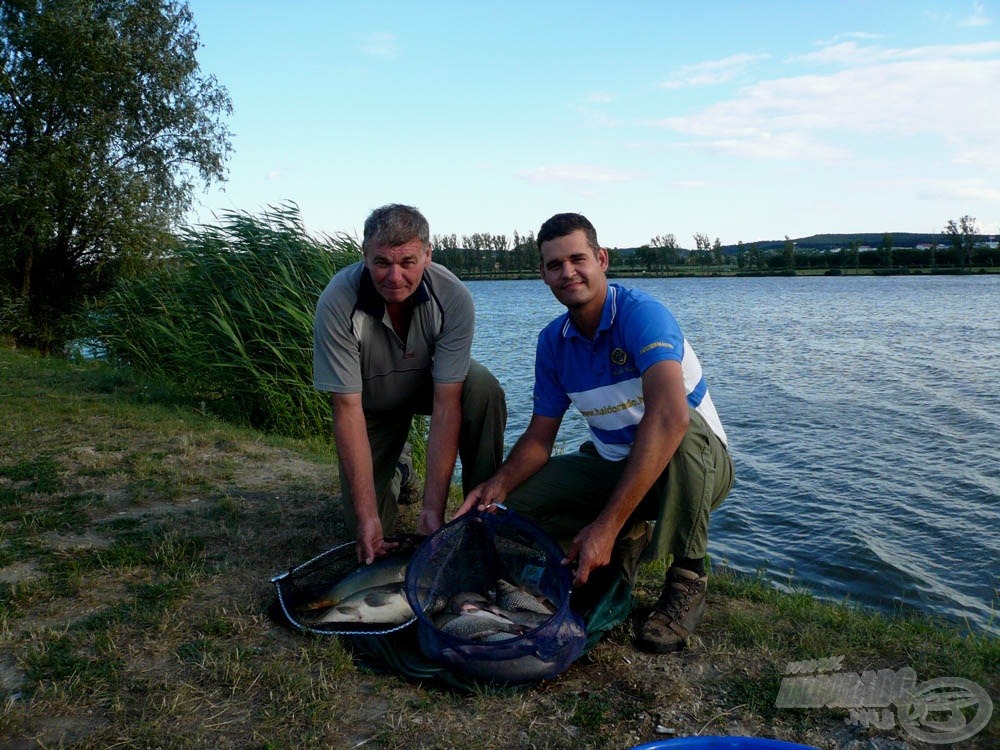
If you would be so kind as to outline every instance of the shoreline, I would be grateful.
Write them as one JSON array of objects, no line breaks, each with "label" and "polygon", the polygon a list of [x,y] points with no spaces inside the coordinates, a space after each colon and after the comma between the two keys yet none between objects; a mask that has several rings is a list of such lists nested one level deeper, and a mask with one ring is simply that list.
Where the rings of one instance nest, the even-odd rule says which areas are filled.
[{"label": "shoreline", "polygon": [[[839,269],[809,269],[798,269],[792,273],[786,270],[778,271],[740,271],[736,270],[714,271],[644,271],[633,269],[616,269],[612,267],[608,271],[608,279],[651,278],[765,278],[821,277],[834,278],[862,276],[882,277],[891,276],[979,276],[1000,274],[1000,267],[990,267],[976,268],[971,271],[960,269],[863,269],[843,271]],[[502,273],[459,273],[452,270],[462,281],[501,280],[533,280],[538,278],[537,270]]]}]

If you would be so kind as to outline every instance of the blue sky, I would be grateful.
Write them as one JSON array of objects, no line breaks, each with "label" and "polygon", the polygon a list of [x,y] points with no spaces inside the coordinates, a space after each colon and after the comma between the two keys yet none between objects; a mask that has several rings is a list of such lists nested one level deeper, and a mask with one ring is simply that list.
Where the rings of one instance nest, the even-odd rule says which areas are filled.
[{"label": "blue sky", "polygon": [[429,218],[432,234],[528,233],[556,211],[579,211],[594,221],[602,245],[628,248],[672,232],[682,247],[694,247],[694,232],[728,244],[832,232],[941,231],[949,219],[971,214],[983,232],[1000,233],[1000,0],[909,0],[634,2],[361,2],[190,0],[203,48],[198,52],[202,71],[214,75],[233,97],[233,151],[226,185],[199,194],[190,221],[209,223],[223,210],[262,212],[267,206],[295,201],[311,234],[359,233],[369,210],[390,201],[417,205]]}]

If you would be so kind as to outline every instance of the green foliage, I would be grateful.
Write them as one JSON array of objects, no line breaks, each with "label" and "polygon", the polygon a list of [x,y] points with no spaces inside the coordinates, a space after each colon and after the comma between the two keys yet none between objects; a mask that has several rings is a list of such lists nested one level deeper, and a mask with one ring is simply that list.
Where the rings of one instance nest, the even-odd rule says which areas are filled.
[{"label": "green foliage", "polygon": [[961,260],[962,265],[971,268],[975,251],[977,230],[975,218],[964,214],[958,221],[949,220],[945,229],[945,233],[955,253]]},{"label": "green foliage", "polygon": [[72,678],[74,682],[82,683],[83,687],[114,680],[121,665],[119,659],[109,658],[108,654],[95,653],[86,647],[77,643],[70,636],[62,635],[50,637],[33,645],[25,660],[27,675],[34,680],[62,680]]},{"label": "green foliage", "polygon": [[224,179],[224,160],[231,148],[224,118],[232,111],[228,94],[212,77],[201,74],[195,55],[199,41],[188,5],[170,0],[40,0],[36,3],[0,1],[0,327],[18,342],[55,351],[71,333],[72,316],[82,301],[102,294],[118,276],[135,273],[163,251],[170,227],[183,216],[196,183]]},{"label": "green foliage", "polygon": [[61,488],[61,481],[58,475],[58,466],[55,460],[49,456],[40,456],[31,460],[8,466],[0,466],[0,477],[4,477],[15,482],[31,482],[24,490],[28,492],[55,492]]},{"label": "green foliage", "polygon": [[296,206],[284,205],[255,216],[239,212],[223,214],[221,226],[203,226],[186,230],[174,255],[155,272],[139,278],[123,279],[95,313],[95,336],[101,340],[111,360],[132,367],[138,375],[168,384],[192,404],[210,410],[228,420],[297,437],[329,434],[329,403],[312,385],[313,320],[317,298],[338,269],[361,258],[357,241],[345,235],[317,240],[306,235]]}]

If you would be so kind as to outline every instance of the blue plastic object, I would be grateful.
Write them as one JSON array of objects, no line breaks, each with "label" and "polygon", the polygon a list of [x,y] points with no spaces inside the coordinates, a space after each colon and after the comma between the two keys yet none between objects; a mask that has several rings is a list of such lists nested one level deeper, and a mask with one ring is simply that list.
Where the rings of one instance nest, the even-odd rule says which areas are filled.
[{"label": "blue plastic object", "polygon": [[688,737],[660,740],[635,746],[628,750],[819,750],[813,746],[810,746],[773,739],[735,736],[693,736]]}]

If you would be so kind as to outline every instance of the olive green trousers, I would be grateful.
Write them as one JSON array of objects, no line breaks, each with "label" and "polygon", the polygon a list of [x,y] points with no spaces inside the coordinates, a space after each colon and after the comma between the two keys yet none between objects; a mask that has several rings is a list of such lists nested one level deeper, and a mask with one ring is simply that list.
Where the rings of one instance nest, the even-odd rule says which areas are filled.
[{"label": "olive green trousers", "polygon": [[[696,559],[706,556],[710,514],[726,497],[734,481],[734,467],[726,447],[697,412],[691,408],[688,429],[683,440],[664,471],[644,497],[619,536],[620,543],[637,522],[654,521],[655,525],[652,541],[646,549],[643,560],[665,559],[667,554]],[[508,495],[505,504],[509,508],[533,519],[554,537],[565,551],[579,531],[594,520],[601,511],[622,475],[627,461],[613,461],[602,458],[589,440],[576,452],[552,456],[542,469]]]},{"label": "olive green trousers", "polygon": [[[473,360],[464,383],[461,400],[462,415],[459,440],[459,456],[462,468],[462,484],[465,493],[491,476],[500,466],[503,456],[503,441],[507,415],[505,395],[501,385],[486,367]],[[375,490],[383,533],[388,536],[394,532],[398,514],[399,481],[393,481],[397,463],[408,437],[413,416],[417,414],[430,415],[433,405],[433,385],[429,383],[402,408],[389,412],[365,412],[367,433],[372,455]],[[345,480],[343,465],[339,464],[343,519],[351,538],[356,538],[357,521],[350,489]]]}]

